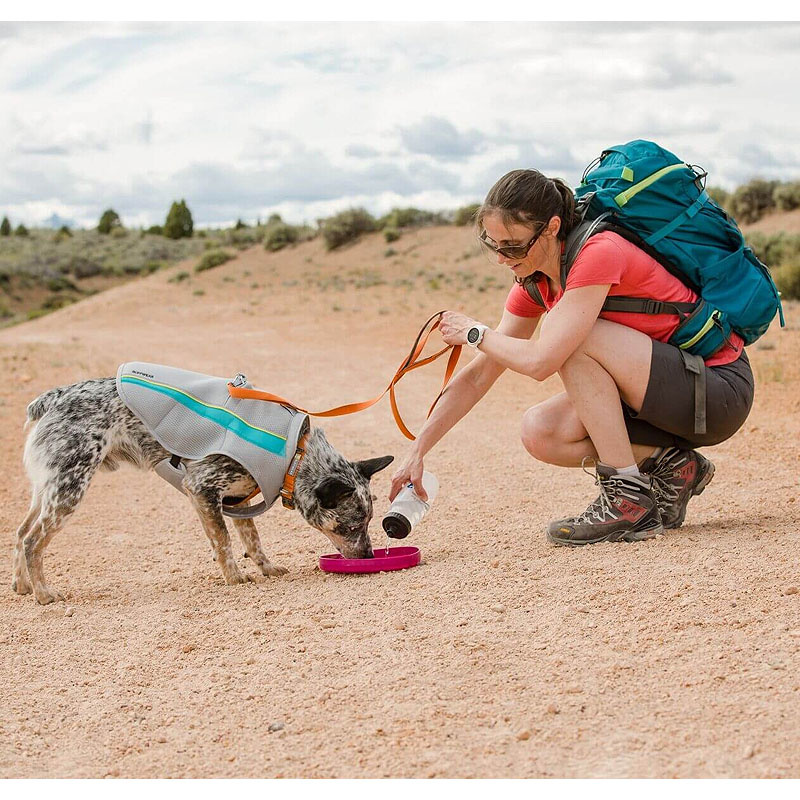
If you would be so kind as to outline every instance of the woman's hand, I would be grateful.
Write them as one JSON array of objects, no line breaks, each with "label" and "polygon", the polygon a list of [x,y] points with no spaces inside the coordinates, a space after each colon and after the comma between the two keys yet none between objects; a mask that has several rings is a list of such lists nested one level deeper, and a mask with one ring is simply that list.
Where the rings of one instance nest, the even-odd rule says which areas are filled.
[{"label": "woman's hand", "polygon": [[392,480],[389,498],[391,503],[401,490],[409,483],[413,483],[415,493],[422,500],[426,502],[428,498],[422,483],[423,469],[423,457],[412,451],[394,474]]},{"label": "woman's hand", "polygon": [[463,345],[467,343],[466,337],[468,330],[476,324],[476,321],[458,312],[448,311],[444,311],[439,325],[439,329],[445,342],[449,345]]}]

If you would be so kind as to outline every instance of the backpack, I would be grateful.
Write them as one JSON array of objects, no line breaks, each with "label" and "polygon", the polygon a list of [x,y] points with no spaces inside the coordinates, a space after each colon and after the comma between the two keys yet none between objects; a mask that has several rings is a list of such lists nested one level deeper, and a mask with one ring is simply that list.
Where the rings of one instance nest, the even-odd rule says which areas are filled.
[{"label": "backpack", "polygon": [[[561,266],[561,284],[564,288],[569,270],[589,236],[609,229],[644,250],[698,295],[698,303],[665,303],[655,299],[608,296],[601,310],[655,314],[676,313],[682,321],[668,342],[686,352],[706,359],[720,348],[734,329],[748,346],[764,334],[778,311],[781,325],[785,325],[779,294],[768,269],[747,245],[735,221],[711,199],[703,184],[707,173],[686,163],[651,141],[637,140],[605,150],[586,169],[575,193],[578,222],[566,239]],[[535,301],[545,305],[533,281],[522,282]]]}]

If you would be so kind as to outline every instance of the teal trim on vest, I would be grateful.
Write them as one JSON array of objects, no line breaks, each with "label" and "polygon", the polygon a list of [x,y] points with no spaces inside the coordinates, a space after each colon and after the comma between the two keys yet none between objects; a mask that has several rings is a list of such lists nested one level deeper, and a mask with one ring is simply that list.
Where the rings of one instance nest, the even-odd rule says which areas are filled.
[{"label": "teal trim on vest", "polygon": [[277,455],[286,456],[286,439],[269,431],[251,425],[234,413],[221,407],[210,405],[178,389],[167,385],[149,381],[130,375],[123,375],[119,378],[121,383],[131,383],[167,396],[193,412],[212,421],[216,424],[230,431],[240,438],[254,445]]}]

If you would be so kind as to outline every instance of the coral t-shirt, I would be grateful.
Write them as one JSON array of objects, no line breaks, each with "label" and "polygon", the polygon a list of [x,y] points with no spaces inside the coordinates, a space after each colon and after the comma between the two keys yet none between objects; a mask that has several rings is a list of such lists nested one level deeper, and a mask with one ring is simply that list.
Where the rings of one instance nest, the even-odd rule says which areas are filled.
[{"label": "coral t-shirt", "polygon": [[[644,251],[613,232],[607,231],[592,236],[581,250],[569,271],[565,291],[591,285],[610,285],[609,296],[637,297],[676,302],[695,302],[699,296]],[[599,317],[642,331],[654,339],[667,343],[681,320],[674,314],[655,314],[601,311]],[[509,312],[522,317],[538,317],[545,311],[529,294],[521,284],[515,282],[504,305]],[[727,343],[704,361],[709,367],[730,363],[738,359],[743,350],[743,339],[733,331]],[[554,296],[545,275],[536,284],[549,311],[564,294],[560,289]]]}]

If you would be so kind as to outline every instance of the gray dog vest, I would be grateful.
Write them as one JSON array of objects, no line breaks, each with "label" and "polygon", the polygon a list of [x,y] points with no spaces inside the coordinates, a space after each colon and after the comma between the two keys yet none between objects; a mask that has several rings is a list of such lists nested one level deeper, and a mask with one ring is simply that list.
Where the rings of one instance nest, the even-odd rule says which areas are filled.
[{"label": "gray dog vest", "polygon": [[[116,380],[118,394],[127,407],[140,419],[150,433],[174,458],[161,461],[154,470],[183,493],[182,481],[187,467],[178,459],[197,460],[213,454],[225,455],[238,462],[253,476],[262,492],[264,501],[252,507],[222,509],[228,516],[254,516],[270,507],[279,495],[287,472],[293,464],[300,436],[308,429],[308,414],[272,401],[232,398],[227,389],[230,380],[162,365],[140,362],[128,362],[119,367]],[[242,374],[233,379],[234,385],[253,388]]]}]

